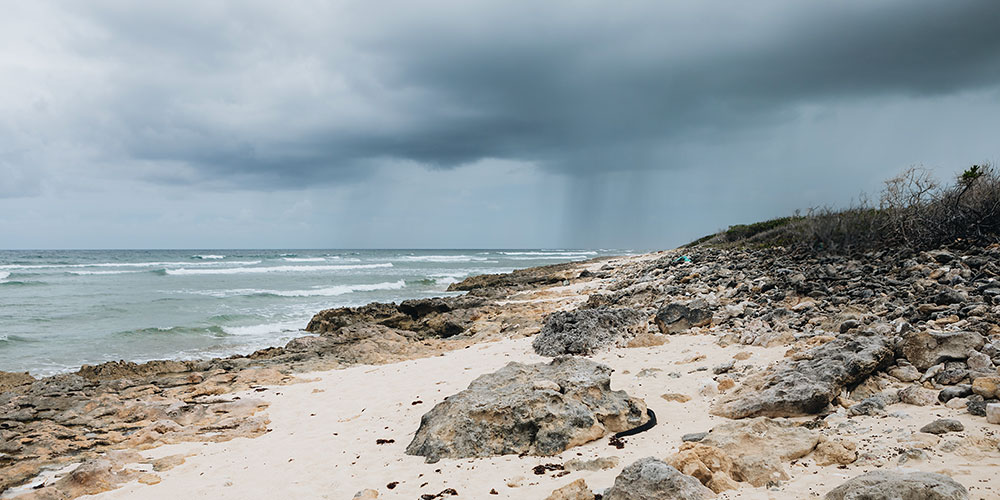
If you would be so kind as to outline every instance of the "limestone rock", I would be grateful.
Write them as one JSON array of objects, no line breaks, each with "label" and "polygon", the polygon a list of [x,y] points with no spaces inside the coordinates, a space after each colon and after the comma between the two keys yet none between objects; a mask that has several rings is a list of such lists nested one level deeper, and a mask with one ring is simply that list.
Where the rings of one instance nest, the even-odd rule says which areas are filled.
[{"label": "limestone rock", "polygon": [[993,424],[1000,424],[1000,403],[991,403],[986,405],[985,411],[987,422]]},{"label": "limestone rock", "polygon": [[957,398],[964,398],[972,394],[973,394],[971,385],[956,385],[958,386],[947,387],[939,392],[937,400],[943,403],[947,403],[951,400]]},{"label": "limestone rock", "polygon": [[808,359],[787,362],[784,367],[751,383],[747,382],[729,396],[719,401],[712,409],[712,413],[730,418],[743,418],[757,416],[796,416],[819,413],[838,395],[845,386],[859,382],[891,359],[893,352],[890,339],[882,336],[865,334],[851,335],[844,334],[836,340],[817,347],[808,352]]},{"label": "limestone rock", "polygon": [[12,388],[29,384],[35,381],[35,378],[26,372],[20,372],[22,373],[0,371],[0,393]]},{"label": "limestone rock", "polygon": [[905,473],[877,470],[852,479],[832,490],[825,496],[826,500],[894,500],[898,499],[915,500],[968,500],[968,492],[962,485],[945,475],[921,472]]},{"label": "limestone rock", "polygon": [[921,378],[921,373],[912,365],[907,362],[901,363],[897,366],[890,369],[888,373],[892,376],[903,382],[912,382]]},{"label": "limestone rock", "polygon": [[578,271],[575,263],[565,263],[517,270],[510,273],[477,275],[469,277],[460,282],[451,284],[447,291],[469,291],[473,294],[506,288],[515,289],[522,289],[527,287],[554,284],[573,278]]},{"label": "limestone rock", "polygon": [[593,471],[609,469],[617,467],[620,459],[616,456],[609,457],[601,457],[590,460],[583,460],[576,458],[567,461],[564,465],[564,469],[568,471]]},{"label": "limestone rock", "polygon": [[938,419],[922,427],[919,431],[932,434],[944,434],[950,432],[960,432],[964,430],[964,425],[957,420],[951,419]]},{"label": "limestone rock", "polygon": [[721,450],[713,446],[708,446],[700,443],[686,442],[680,448],[678,452],[667,460],[668,464],[683,473],[697,479],[704,485],[716,493],[731,489],[737,489],[738,485],[732,478],[733,461]]},{"label": "limestone rock", "polygon": [[902,389],[898,392],[898,396],[901,402],[912,405],[919,406],[927,406],[935,404],[937,400],[937,394],[932,390],[926,389],[920,386],[913,385]]},{"label": "limestone rock", "polygon": [[628,466],[616,477],[614,485],[604,495],[604,500],[658,500],[662,499],[681,500],[698,500],[712,498],[716,495],[694,478],[683,474],[673,467],[653,457],[648,457],[639,460]]},{"label": "limestone rock", "polygon": [[856,461],[858,456],[856,443],[843,439],[833,439],[835,440],[824,441],[818,444],[813,454],[814,459],[816,464],[820,466],[832,465],[836,464],[841,465],[847,465]]},{"label": "limestone rock", "polygon": [[981,334],[969,331],[951,332],[925,332],[910,332],[904,338],[900,346],[903,356],[918,369],[922,371],[940,363],[951,360],[963,360],[968,358],[970,352],[981,349],[985,343],[985,339]]},{"label": "limestone rock", "polygon": [[581,478],[553,491],[545,500],[593,500],[595,497],[584,479]]},{"label": "limestone rock", "polygon": [[988,355],[977,351],[974,351],[970,353],[966,362],[970,370],[974,372],[993,372],[996,368],[992,360]]},{"label": "limestone rock", "polygon": [[668,334],[682,333],[692,327],[706,326],[711,323],[712,314],[706,302],[697,300],[687,304],[677,302],[669,304],[658,310],[655,316],[654,321],[661,333]]},{"label": "limestone rock", "polygon": [[638,334],[645,332],[647,317],[643,312],[628,308],[614,309],[602,308],[555,312],[546,317],[542,330],[535,338],[532,345],[536,353],[546,356],[589,354],[600,348],[608,346],[623,346]]},{"label": "limestone rock", "polygon": [[1000,376],[991,376],[987,377],[979,377],[973,380],[972,387],[972,392],[987,399],[1000,397]]},{"label": "limestone rock", "polygon": [[[618,432],[633,428],[647,420],[645,403],[621,391],[611,391],[610,386],[610,368],[587,359],[572,357],[560,357],[547,364],[530,365],[511,363],[496,372],[476,378],[467,389],[447,398],[424,415],[413,439],[406,450],[407,454],[424,456],[429,463],[444,458],[484,457],[509,454],[552,455],[573,447],[602,437],[608,432]],[[551,381],[559,386],[559,392],[546,387],[538,381]]]},{"label": "limestone rock", "polygon": [[472,323],[480,308],[488,304],[487,300],[479,297],[462,296],[408,300],[398,304],[374,303],[359,307],[344,307],[324,310],[316,314],[307,325],[306,330],[315,333],[334,333],[344,327],[366,325],[379,325],[412,332],[421,338],[439,338],[450,337],[464,332]]},{"label": "limestone rock", "polygon": [[797,425],[789,421],[759,417],[752,419],[722,424],[712,429],[700,444],[715,447],[722,450],[733,462],[732,478],[738,481],[748,482],[755,486],[765,486],[769,481],[789,479],[782,463],[802,457],[812,452],[820,441],[820,433]]}]

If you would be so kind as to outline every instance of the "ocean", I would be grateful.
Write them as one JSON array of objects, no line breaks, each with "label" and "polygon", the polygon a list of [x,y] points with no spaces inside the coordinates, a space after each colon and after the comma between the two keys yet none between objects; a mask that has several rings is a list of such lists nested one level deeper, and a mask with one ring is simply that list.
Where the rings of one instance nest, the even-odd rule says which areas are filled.
[{"label": "ocean", "polygon": [[261,348],[280,345],[302,334],[311,316],[322,309],[454,294],[446,291],[448,285],[475,274],[508,272],[515,269],[631,252],[627,250],[522,250],[174,250],[0,251],[0,371],[27,371],[37,377],[75,370],[82,365],[121,360],[140,362],[157,359],[196,359],[249,353]]}]

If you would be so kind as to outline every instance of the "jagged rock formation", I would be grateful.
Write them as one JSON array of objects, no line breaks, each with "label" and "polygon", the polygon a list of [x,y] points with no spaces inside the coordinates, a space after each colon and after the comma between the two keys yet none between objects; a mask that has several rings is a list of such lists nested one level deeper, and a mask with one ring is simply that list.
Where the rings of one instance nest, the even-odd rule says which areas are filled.
[{"label": "jagged rock formation", "polygon": [[796,425],[789,421],[759,417],[753,419],[722,424],[712,429],[698,444],[716,448],[732,460],[731,476],[734,481],[747,482],[755,486],[763,486],[770,482],[790,479],[783,463],[809,455],[820,442],[821,437],[818,432]]},{"label": "jagged rock formation", "polygon": [[475,319],[482,312],[478,309],[487,304],[487,300],[476,297],[449,297],[408,300],[398,304],[373,303],[365,306],[335,308],[322,311],[316,314],[306,327],[306,331],[317,333],[330,333],[342,328],[362,324],[373,324],[413,332],[422,338],[445,338],[461,334],[471,326]]},{"label": "jagged rock formation", "polygon": [[699,299],[686,304],[678,302],[668,304],[657,311],[654,320],[661,333],[668,334],[682,333],[692,327],[698,327],[708,325],[712,319],[712,314],[705,300]]},{"label": "jagged rock formation", "polygon": [[805,359],[790,362],[786,367],[760,379],[745,383],[730,397],[724,399],[713,409],[713,413],[730,418],[743,418],[755,416],[787,417],[820,413],[838,395],[844,387],[861,381],[876,370],[892,360],[893,351],[891,338],[874,334],[867,335],[846,335],[809,351]]},{"label": "jagged rock formation", "polygon": [[644,401],[629,397],[624,391],[612,391],[610,387],[611,368],[583,358],[560,357],[547,364],[530,365],[511,363],[498,371],[475,379],[467,389],[447,398],[422,417],[419,428],[406,450],[407,454],[423,456],[430,462],[445,458],[484,457],[511,454],[552,455],[611,433],[627,430],[642,424],[647,417]]},{"label": "jagged rock formation", "polygon": [[472,276],[449,286],[448,291],[467,291],[471,295],[476,296],[493,297],[528,288],[557,284],[580,276],[579,263],[564,263],[518,270],[503,274],[487,274]]},{"label": "jagged rock formation", "polygon": [[545,356],[574,355],[589,355],[599,348],[610,346],[624,346],[627,341],[642,333],[646,333],[647,314],[630,308],[614,309],[598,308],[555,312],[546,317],[542,330],[535,338],[532,345],[536,353]]}]

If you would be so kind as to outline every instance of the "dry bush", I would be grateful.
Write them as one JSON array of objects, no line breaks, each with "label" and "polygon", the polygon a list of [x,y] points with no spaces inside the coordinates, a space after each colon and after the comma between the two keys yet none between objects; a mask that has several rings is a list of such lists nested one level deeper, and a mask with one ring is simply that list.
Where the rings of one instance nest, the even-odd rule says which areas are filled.
[{"label": "dry bush", "polygon": [[887,249],[905,249],[918,250],[956,244],[971,243],[987,244],[1000,241],[1000,175],[989,163],[974,166],[959,175],[954,185],[941,186],[926,169],[912,168],[886,182],[877,206],[863,198],[844,211],[827,208],[811,209],[806,217],[793,217],[746,226],[736,226],[712,239],[702,238],[709,244],[720,241],[733,245],[756,246],[782,246],[803,250],[848,253]]}]

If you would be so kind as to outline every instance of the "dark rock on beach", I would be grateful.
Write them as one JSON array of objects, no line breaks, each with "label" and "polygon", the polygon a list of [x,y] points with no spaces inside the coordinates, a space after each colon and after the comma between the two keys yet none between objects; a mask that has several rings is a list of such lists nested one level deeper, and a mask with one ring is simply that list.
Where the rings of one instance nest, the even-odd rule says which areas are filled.
[{"label": "dark rock on beach", "polygon": [[573,355],[590,354],[600,348],[610,346],[623,346],[626,341],[646,331],[647,315],[637,310],[625,308],[614,309],[602,308],[555,312],[546,317],[542,330],[535,338],[532,345],[536,353],[545,356]]},{"label": "dark rock on beach", "polygon": [[704,326],[710,323],[712,319],[712,314],[705,300],[697,300],[686,304],[677,302],[669,304],[658,310],[655,315],[654,320],[661,333],[668,334],[682,333],[692,327]]}]

